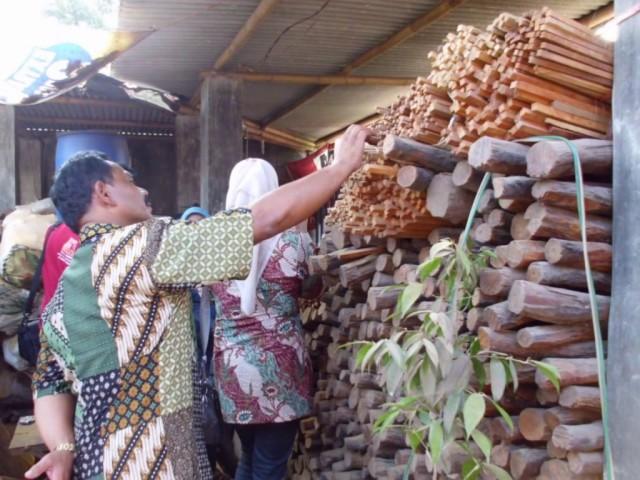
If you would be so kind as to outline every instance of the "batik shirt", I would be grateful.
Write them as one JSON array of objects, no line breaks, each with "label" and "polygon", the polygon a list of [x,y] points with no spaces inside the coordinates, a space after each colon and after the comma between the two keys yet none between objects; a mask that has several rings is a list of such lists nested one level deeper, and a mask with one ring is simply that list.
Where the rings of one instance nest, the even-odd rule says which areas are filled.
[{"label": "batik shirt", "polygon": [[212,286],[219,310],[214,333],[214,358],[215,378],[224,420],[229,423],[242,424],[252,424],[285,422],[309,415],[312,409],[312,367],[305,348],[298,304],[303,279],[307,274],[307,259],[310,254],[310,241],[304,241],[309,237],[293,231],[286,231],[281,237],[258,283],[255,313],[249,316],[241,314],[239,293],[233,282],[220,283]]},{"label": "batik shirt", "polygon": [[108,225],[89,225],[81,233],[81,245],[44,314],[40,354],[34,381],[36,398],[62,393],[71,393],[77,397],[74,423],[76,447],[74,479],[198,479],[211,477],[200,428],[202,412],[197,384],[190,288],[197,284],[247,276],[250,269],[253,242],[251,214],[246,209],[222,213],[195,224],[158,219],[119,228]]}]

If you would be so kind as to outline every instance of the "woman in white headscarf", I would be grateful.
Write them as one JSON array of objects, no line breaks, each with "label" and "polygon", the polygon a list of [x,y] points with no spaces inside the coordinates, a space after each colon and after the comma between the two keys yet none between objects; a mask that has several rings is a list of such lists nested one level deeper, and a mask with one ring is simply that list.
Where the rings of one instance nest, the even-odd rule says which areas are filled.
[{"label": "woman in white headscarf", "polygon": [[[287,461],[291,453],[300,418],[309,415],[312,410],[312,369],[304,344],[302,328],[298,308],[298,301],[307,272],[306,262],[310,252],[310,239],[308,234],[292,229],[262,242],[254,247],[252,269],[246,280],[215,284],[212,288],[219,308],[214,337],[214,362],[215,376],[224,422],[234,424],[242,443],[242,457],[236,473],[236,480],[277,480],[285,477]],[[231,173],[226,203],[227,208],[249,208],[261,197],[278,187],[277,173],[269,163],[261,159],[251,158],[239,162]]]}]

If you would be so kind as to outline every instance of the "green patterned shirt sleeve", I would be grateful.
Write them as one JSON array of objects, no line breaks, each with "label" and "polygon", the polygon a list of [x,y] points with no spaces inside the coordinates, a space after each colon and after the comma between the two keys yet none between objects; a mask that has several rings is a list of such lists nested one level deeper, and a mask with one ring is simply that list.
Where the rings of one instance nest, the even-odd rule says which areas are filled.
[{"label": "green patterned shirt sleeve", "polygon": [[166,225],[158,240],[157,253],[151,265],[152,276],[157,286],[166,287],[200,284],[210,284],[221,280],[244,279],[250,271],[253,246],[253,228],[251,211],[244,209],[219,212],[214,216],[193,224],[180,221],[175,221]]},{"label": "green patterned shirt sleeve", "polygon": [[43,328],[40,333],[40,349],[36,369],[33,376],[32,385],[34,396],[36,398],[63,393],[71,393],[71,385],[64,377],[64,373],[62,368],[54,354]]}]

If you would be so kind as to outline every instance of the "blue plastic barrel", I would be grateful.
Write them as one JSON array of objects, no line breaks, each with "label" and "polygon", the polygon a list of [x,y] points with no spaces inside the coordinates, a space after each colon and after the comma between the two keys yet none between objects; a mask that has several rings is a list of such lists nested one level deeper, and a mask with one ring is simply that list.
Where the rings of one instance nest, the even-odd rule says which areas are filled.
[{"label": "blue plastic barrel", "polygon": [[112,132],[96,130],[85,130],[62,133],[58,133],[57,140],[55,162],[55,168],[57,172],[67,160],[80,151],[93,150],[103,152],[113,161],[122,165],[131,166],[131,161],[127,144],[125,137],[116,134]]}]

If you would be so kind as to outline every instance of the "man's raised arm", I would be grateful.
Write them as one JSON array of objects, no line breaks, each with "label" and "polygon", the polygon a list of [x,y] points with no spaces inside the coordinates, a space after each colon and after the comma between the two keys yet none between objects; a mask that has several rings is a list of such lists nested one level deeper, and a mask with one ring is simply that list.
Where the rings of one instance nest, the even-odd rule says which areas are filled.
[{"label": "man's raised arm", "polygon": [[335,153],[335,160],[333,164],[299,180],[285,185],[272,192],[256,202],[252,207],[254,243],[258,243],[279,233],[299,223],[312,215],[324,205],[352,173],[361,166],[365,140],[368,133],[366,128],[356,125],[351,125],[346,131],[337,146]]}]

